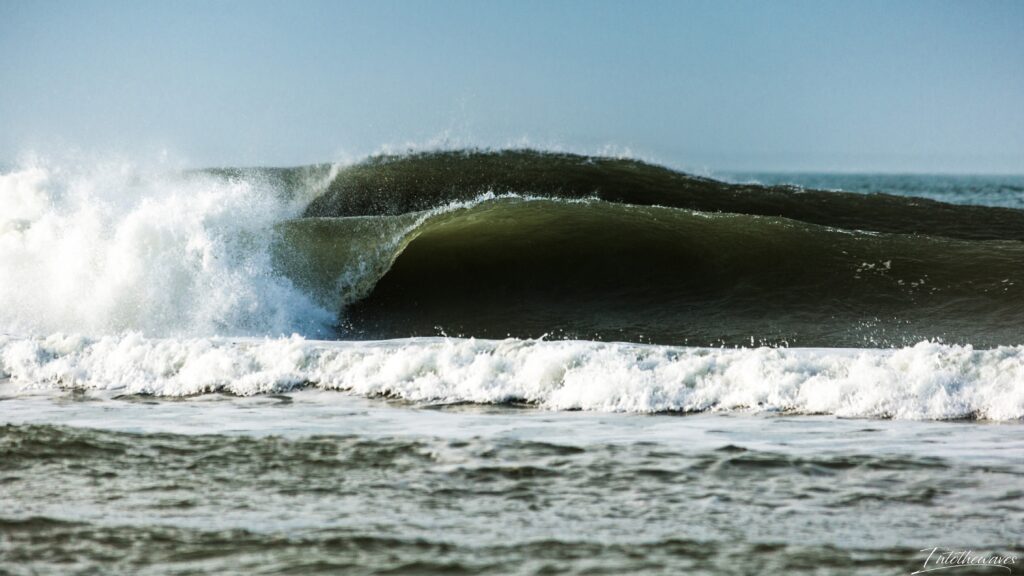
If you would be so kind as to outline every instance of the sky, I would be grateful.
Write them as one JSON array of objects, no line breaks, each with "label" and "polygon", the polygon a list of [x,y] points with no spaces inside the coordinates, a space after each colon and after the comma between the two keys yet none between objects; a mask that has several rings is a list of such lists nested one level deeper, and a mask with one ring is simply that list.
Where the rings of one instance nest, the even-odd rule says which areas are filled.
[{"label": "sky", "polygon": [[0,162],[13,163],[28,154],[170,154],[195,166],[299,165],[410,147],[534,147],[608,154],[628,154],[691,170],[1024,173],[1024,2],[1014,1],[629,1],[292,1],[226,0],[106,1],[0,0]]}]

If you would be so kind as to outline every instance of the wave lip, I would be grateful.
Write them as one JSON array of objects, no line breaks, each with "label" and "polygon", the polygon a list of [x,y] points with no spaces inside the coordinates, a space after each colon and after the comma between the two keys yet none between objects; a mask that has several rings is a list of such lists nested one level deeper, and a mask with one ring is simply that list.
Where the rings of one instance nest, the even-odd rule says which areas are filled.
[{"label": "wave lip", "polygon": [[648,413],[659,412],[741,411],[828,414],[845,417],[945,420],[971,418],[1000,421],[1024,420],[1024,346],[984,350],[926,342],[900,349],[805,349],[759,348],[735,349],[691,348],[581,341],[501,340],[434,338],[373,342],[310,342],[299,337],[265,340],[149,339],[133,334],[96,339],[57,335],[44,339],[0,339],[0,370],[21,389],[67,389],[162,396],[186,396],[216,392],[243,395],[285,392],[306,386],[370,396],[394,397],[418,403],[529,403],[545,409]]},{"label": "wave lip", "polygon": [[799,189],[791,186],[769,186],[727,183],[684,173],[632,159],[596,157],[525,149],[496,151],[472,150],[430,152],[400,156],[378,156],[337,170],[327,188],[306,206],[304,217],[334,217],[395,215],[437,208],[453,202],[470,200],[484,193],[517,193],[552,198],[594,198],[617,203],[777,217],[837,228],[890,233],[917,234],[979,240],[993,239],[1024,240],[1024,210],[996,207],[952,204],[916,197]]}]

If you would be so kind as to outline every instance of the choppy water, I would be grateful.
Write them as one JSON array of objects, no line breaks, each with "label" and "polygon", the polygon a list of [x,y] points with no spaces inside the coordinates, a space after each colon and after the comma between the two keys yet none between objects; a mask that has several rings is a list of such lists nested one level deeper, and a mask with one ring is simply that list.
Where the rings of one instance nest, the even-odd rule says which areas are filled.
[{"label": "choppy water", "polygon": [[944,545],[996,550],[1019,549],[1024,439],[1020,426],[845,420],[831,418],[707,414],[688,417],[546,412],[529,409],[395,404],[325,393],[304,392],[293,395],[244,399],[216,396],[182,402],[69,398],[55,405],[50,397],[20,397],[0,402],[3,418],[16,424],[0,429],[4,494],[4,556],[13,574],[31,569],[173,574],[212,572],[251,573],[534,573],[838,573],[851,574],[908,573],[924,560],[919,549]]},{"label": "choppy water", "polygon": [[[16,167],[0,180],[0,573],[520,573],[910,574],[933,548],[1021,556],[1024,513],[1024,331],[1024,217],[1020,177],[803,175],[729,175],[732,186],[631,160],[519,151],[496,153],[471,151],[374,158],[345,166],[155,173],[121,165]],[[993,567],[957,567],[948,573],[992,573]]]}]

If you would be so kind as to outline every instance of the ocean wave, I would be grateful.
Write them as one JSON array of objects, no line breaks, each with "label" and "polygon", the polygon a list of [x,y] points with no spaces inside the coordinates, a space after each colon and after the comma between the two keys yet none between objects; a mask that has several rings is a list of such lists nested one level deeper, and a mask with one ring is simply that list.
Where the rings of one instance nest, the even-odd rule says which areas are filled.
[{"label": "ocean wave", "polygon": [[470,150],[373,157],[350,165],[210,170],[153,174],[118,165],[77,168],[32,165],[0,176],[0,270],[0,331],[26,335],[77,332],[96,336],[136,331],[151,337],[278,336],[295,332],[309,338],[378,339],[441,335],[629,341],[674,345],[885,347],[930,340],[983,347],[1024,344],[1024,211],[948,204],[900,197],[730,185],[623,158],[598,158],[529,150],[481,151]]},{"label": "ocean wave", "polygon": [[0,370],[21,390],[55,389],[163,396],[186,396],[216,392],[240,395],[281,393],[308,386],[363,395],[398,398],[418,403],[529,403],[545,409],[649,413],[653,412],[754,411],[906,419],[980,419],[1007,421],[1024,419],[1024,346],[984,350],[926,342],[900,349],[693,348],[581,341],[497,340],[438,338],[364,342],[307,341],[299,337],[257,340],[195,339],[149,339],[137,334],[96,338],[57,334],[44,339],[0,338]]}]

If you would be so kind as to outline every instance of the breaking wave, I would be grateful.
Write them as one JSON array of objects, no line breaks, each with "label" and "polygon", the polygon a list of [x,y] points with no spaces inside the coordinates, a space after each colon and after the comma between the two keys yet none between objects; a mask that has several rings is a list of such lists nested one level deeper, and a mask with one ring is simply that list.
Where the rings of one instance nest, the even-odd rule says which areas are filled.
[{"label": "breaking wave", "polygon": [[119,164],[71,170],[39,163],[0,176],[0,375],[23,387],[90,389],[173,396],[215,392],[255,394],[312,386],[426,402],[525,402],[548,408],[650,412],[743,409],[883,417],[1020,419],[1024,414],[1024,210],[948,204],[915,198],[720,183],[636,161],[528,151],[447,151],[373,158],[349,165],[149,173]]}]

